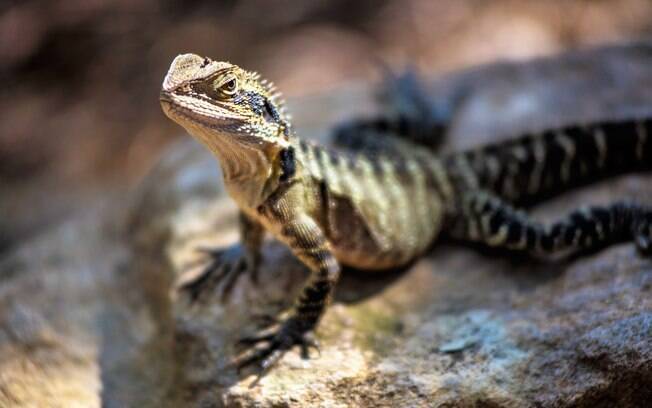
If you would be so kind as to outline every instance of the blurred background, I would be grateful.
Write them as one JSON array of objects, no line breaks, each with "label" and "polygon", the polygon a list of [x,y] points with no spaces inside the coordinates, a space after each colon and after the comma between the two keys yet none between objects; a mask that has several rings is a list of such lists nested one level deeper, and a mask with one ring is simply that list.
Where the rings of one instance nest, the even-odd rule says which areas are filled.
[{"label": "blurred background", "polygon": [[380,77],[379,60],[399,69],[411,64],[430,76],[498,60],[522,60],[587,46],[649,38],[652,33],[652,0],[561,0],[539,1],[509,0],[331,0],[156,1],[152,0],[4,0],[0,6],[0,159],[0,252],[5,251],[46,226],[63,220],[67,214],[88,204],[86,198],[135,185],[168,144],[184,136],[182,130],[164,117],[158,103],[159,86],[173,56],[183,52],[193,52],[230,61],[257,71],[274,80],[289,99],[324,92],[355,82],[374,82]]}]

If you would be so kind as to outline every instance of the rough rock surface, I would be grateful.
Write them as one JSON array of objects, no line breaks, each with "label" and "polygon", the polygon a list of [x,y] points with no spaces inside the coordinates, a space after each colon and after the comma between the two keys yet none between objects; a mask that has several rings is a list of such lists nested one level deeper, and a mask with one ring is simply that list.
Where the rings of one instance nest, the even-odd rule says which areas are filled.
[{"label": "rough rock surface", "polygon": [[[442,244],[407,270],[377,276],[348,270],[338,288],[337,298],[320,327],[321,353],[306,361],[293,351],[255,388],[249,387],[254,378],[250,371],[239,375],[223,367],[234,351],[234,339],[255,329],[256,314],[282,310],[300,287],[305,271],[282,246],[270,242],[265,249],[265,262],[258,287],[242,276],[226,303],[215,296],[194,307],[174,292],[174,283],[197,256],[193,248],[212,244],[225,245],[235,240],[235,207],[221,191],[216,163],[197,145],[189,141],[172,148],[136,193],[109,199],[18,249],[0,262],[0,406],[79,407],[170,406],[346,406],[639,407],[652,400],[652,260],[639,257],[631,244],[618,245],[586,257],[555,263],[538,263],[527,258]],[[525,64],[502,64],[459,74],[433,84],[433,93],[444,97],[462,83],[468,91],[454,122],[448,148],[458,148],[558,123],[644,111],[640,108],[652,106],[652,46],[601,50]],[[623,197],[652,201],[652,175],[630,175],[576,191],[535,210],[545,220],[581,203],[604,202]],[[302,134],[317,138],[329,124],[350,114],[350,105],[368,109],[371,103],[358,88],[306,101],[293,110]]]}]

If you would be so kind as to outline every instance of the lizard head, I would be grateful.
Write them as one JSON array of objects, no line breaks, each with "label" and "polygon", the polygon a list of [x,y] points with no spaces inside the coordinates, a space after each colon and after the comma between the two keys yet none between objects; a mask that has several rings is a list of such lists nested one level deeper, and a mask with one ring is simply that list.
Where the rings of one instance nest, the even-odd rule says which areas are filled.
[{"label": "lizard head", "polygon": [[171,119],[182,126],[222,159],[227,151],[231,154],[244,154],[242,150],[254,150],[269,156],[288,146],[288,137],[290,133],[290,126],[283,102],[271,83],[261,79],[257,73],[245,70],[233,64],[216,61],[193,54],[184,54],[176,57],[172,63],[162,85],[160,100],[164,113]]}]

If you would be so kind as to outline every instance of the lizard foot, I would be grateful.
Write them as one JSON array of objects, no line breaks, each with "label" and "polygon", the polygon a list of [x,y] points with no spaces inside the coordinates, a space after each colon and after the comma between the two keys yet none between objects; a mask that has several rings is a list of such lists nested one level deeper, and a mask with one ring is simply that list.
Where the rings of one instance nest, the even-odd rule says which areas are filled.
[{"label": "lizard foot", "polygon": [[229,366],[236,368],[238,372],[247,366],[256,365],[258,370],[258,375],[252,386],[255,386],[258,382],[282,357],[289,350],[295,346],[299,346],[301,350],[301,355],[305,360],[310,358],[310,348],[315,348],[319,353],[319,346],[311,330],[306,328],[305,324],[296,319],[290,318],[280,323],[269,327],[252,336],[244,337],[237,342],[246,349],[230,361]]},{"label": "lizard foot", "polygon": [[[250,273],[252,282],[257,283],[257,273],[256,275],[257,263],[253,256],[246,251],[243,246],[237,244],[227,248],[212,249],[210,248],[198,248],[198,251],[202,253],[207,260],[207,263],[202,272],[195,279],[183,284],[179,287],[179,291],[187,293],[192,303],[197,301],[206,293],[210,292],[210,289],[215,288],[220,282],[224,282],[222,287],[221,296],[221,301],[227,300],[239,276],[243,273]],[[206,259],[202,261],[206,264]]]}]

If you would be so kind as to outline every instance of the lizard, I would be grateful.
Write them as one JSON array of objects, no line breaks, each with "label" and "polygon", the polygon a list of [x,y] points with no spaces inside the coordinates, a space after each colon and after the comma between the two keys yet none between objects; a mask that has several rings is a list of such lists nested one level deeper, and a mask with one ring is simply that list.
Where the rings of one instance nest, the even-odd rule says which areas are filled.
[{"label": "lizard", "polygon": [[[652,253],[652,207],[625,200],[578,208],[550,223],[542,224],[528,215],[521,203],[539,201],[577,186],[624,173],[652,169],[652,119],[635,117],[548,129],[463,151],[440,154],[410,139],[408,131],[403,137],[372,136],[372,144],[363,141],[362,147],[339,150],[301,139],[293,128],[282,97],[275,87],[256,73],[228,63],[192,54],[181,54],[174,59],[163,82],[159,100],[165,114],[205,146],[220,162],[226,189],[240,210],[241,243],[212,253],[216,262],[183,288],[196,296],[210,281],[230,279],[245,271],[254,273],[260,262],[260,248],[266,232],[286,245],[311,273],[287,316],[240,341],[247,347],[233,358],[231,364],[239,369],[254,365],[260,370],[259,379],[289,350],[298,345],[304,355],[315,345],[314,333],[330,302],[343,266],[374,271],[406,265],[425,253],[441,236],[546,257],[563,256],[624,241],[633,241],[642,254]],[[375,128],[377,121],[348,128],[353,131]]]}]

